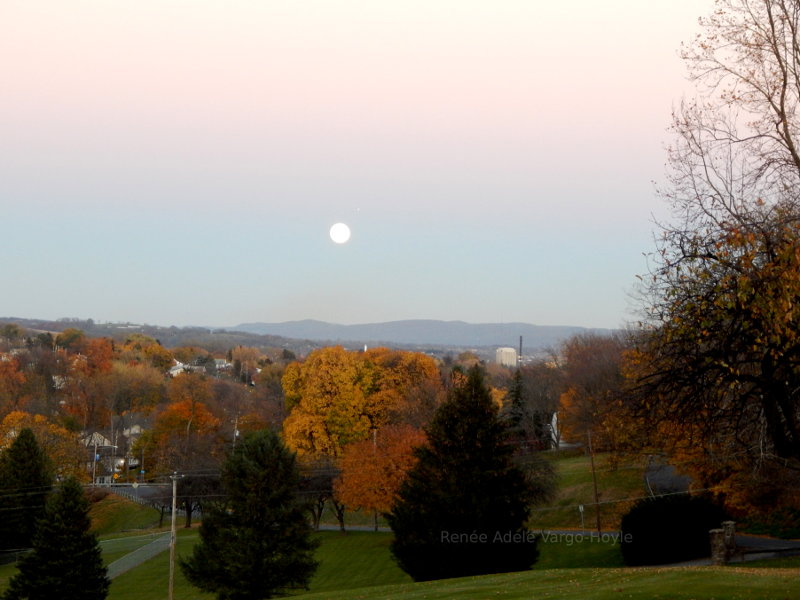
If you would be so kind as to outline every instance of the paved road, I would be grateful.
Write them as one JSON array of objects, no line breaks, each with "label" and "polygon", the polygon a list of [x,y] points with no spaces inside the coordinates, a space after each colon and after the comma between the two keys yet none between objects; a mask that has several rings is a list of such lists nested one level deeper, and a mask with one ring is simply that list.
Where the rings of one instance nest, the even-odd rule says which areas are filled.
[{"label": "paved road", "polygon": [[735,559],[734,562],[753,560],[757,560],[763,558],[771,558],[779,555],[792,556],[800,554],[800,540],[785,540],[760,536],[740,535],[736,535],[736,541],[737,547],[740,552],[740,557]]},{"label": "paved road", "polygon": [[[728,564],[736,564],[758,560],[776,558],[800,555],[800,540],[784,540],[766,537],[736,534],[737,552]],[[660,567],[708,566],[713,564],[710,558],[704,558],[685,562],[660,565],[656,565]]]}]

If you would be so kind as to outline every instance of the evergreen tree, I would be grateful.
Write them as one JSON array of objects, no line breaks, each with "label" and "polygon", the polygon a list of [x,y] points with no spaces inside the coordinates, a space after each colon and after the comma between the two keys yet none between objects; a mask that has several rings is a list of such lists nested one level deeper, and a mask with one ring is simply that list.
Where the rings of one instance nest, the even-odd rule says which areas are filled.
[{"label": "evergreen tree", "polygon": [[49,460],[39,445],[31,429],[23,428],[9,447],[0,453],[0,532],[0,550],[22,549],[30,547],[34,534],[36,520],[41,516],[44,509],[47,496],[51,489],[53,478],[53,471]]},{"label": "evergreen tree", "polygon": [[218,600],[255,600],[280,595],[293,588],[305,587],[318,565],[313,556],[316,546],[305,508],[298,500],[299,475],[294,456],[275,433],[265,430],[247,436],[228,457],[222,468],[222,485],[228,499],[210,508],[205,514],[200,529],[200,541],[189,558],[181,561],[181,567],[188,580],[200,589],[217,594]]},{"label": "evergreen tree", "polygon": [[523,425],[523,420],[526,414],[524,382],[522,376],[521,369],[517,368],[515,371],[505,399],[506,403],[503,416],[509,425],[512,436],[517,437],[524,437],[525,433]]},{"label": "evergreen tree", "polygon": [[427,431],[428,443],[416,451],[418,461],[408,474],[391,513],[387,517],[395,535],[391,550],[399,565],[417,581],[490,573],[517,571],[530,568],[538,556],[536,538],[524,528],[537,488],[512,461],[513,445],[508,443],[508,424],[500,419],[481,370],[476,366],[471,368],[466,379],[452,390],[450,397],[437,411]]},{"label": "evergreen tree", "polygon": [[79,482],[71,477],[64,482],[58,491],[51,495],[47,502],[44,513],[37,523],[32,552],[24,556],[19,563],[19,571],[11,580],[3,600],[99,600],[106,598],[110,582],[107,577],[96,536],[90,532],[89,503]]},{"label": "evergreen tree", "polygon": [[528,453],[551,448],[554,442],[551,424],[561,390],[555,381],[555,370],[539,362],[538,364],[517,368],[512,377],[500,416],[509,424],[513,441],[518,449],[518,453]]}]

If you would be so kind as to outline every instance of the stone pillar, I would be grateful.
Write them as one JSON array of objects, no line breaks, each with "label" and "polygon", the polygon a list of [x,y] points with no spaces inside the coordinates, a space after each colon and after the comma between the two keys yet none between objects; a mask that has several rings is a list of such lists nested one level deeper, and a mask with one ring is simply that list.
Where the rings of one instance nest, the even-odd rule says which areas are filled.
[{"label": "stone pillar", "polygon": [[727,561],[727,549],[725,543],[725,533],[724,529],[713,529],[709,531],[711,551],[711,560],[713,565],[724,565]]},{"label": "stone pillar", "polygon": [[724,533],[724,541],[726,549],[726,562],[728,562],[735,556],[737,548],[735,538],[736,532],[735,521],[723,521],[722,525]]}]

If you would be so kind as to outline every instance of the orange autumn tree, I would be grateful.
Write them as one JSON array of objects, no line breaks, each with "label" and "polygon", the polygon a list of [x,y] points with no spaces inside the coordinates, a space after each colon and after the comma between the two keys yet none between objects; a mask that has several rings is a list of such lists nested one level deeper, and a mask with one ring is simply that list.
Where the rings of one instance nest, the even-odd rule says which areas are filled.
[{"label": "orange autumn tree", "polygon": [[19,361],[15,358],[9,355],[3,355],[0,359],[0,417],[10,412],[24,408],[26,400],[24,392],[24,386],[27,380],[26,376],[20,369]]},{"label": "orange autumn tree", "polygon": [[92,338],[79,337],[69,343],[69,350],[59,350],[60,357],[67,365],[67,374],[61,391],[64,399],[64,407],[67,413],[74,417],[81,429],[106,427],[110,420],[110,408],[107,402],[107,394],[100,377],[111,370],[114,353],[113,342],[106,338]]},{"label": "orange autumn tree", "polygon": [[341,473],[334,485],[336,498],[342,503],[350,508],[385,513],[389,511],[408,470],[413,466],[416,460],[413,453],[413,449],[425,442],[425,433],[409,425],[396,425],[377,430],[374,440],[366,440],[350,444],[345,447],[340,463]]},{"label": "orange autumn tree", "polygon": [[222,421],[209,410],[209,403],[213,398],[209,380],[204,376],[193,374],[181,374],[169,382],[167,392],[170,401],[156,416],[153,428],[143,434],[134,446],[134,454],[144,453],[146,465],[149,465],[148,472],[155,474],[165,473],[177,470],[194,470],[206,468],[215,464],[222,452],[222,441],[218,433]]},{"label": "orange autumn tree", "polygon": [[86,448],[80,443],[78,436],[65,428],[48,420],[45,416],[38,414],[34,415],[23,411],[14,411],[5,416],[0,424],[0,451],[11,445],[20,431],[27,428],[33,432],[39,446],[51,461],[57,476],[62,477],[74,476],[82,480],[88,480],[86,465],[89,459]]},{"label": "orange autumn tree", "polygon": [[775,468],[768,460],[764,460],[758,469],[754,469],[735,437],[723,428],[715,427],[712,412],[708,407],[699,406],[694,420],[667,413],[670,400],[653,390],[640,387],[640,382],[652,372],[654,360],[640,348],[626,352],[625,373],[628,384],[627,392],[630,402],[621,413],[625,420],[624,430],[629,434],[630,448],[639,452],[661,457],[683,475],[690,477],[693,489],[705,490],[707,494],[722,502],[733,518],[747,520],[760,514],[771,520],[779,520],[796,511],[797,507],[796,496],[789,492],[798,485],[793,471],[781,467]]},{"label": "orange autumn tree", "polygon": [[565,440],[586,444],[590,433],[593,438],[594,449],[616,450],[619,444],[614,414],[618,408],[624,382],[622,362],[627,343],[622,334],[601,335],[590,333],[573,336],[565,342],[562,348],[563,359],[562,374],[565,390],[560,397],[559,423]]}]

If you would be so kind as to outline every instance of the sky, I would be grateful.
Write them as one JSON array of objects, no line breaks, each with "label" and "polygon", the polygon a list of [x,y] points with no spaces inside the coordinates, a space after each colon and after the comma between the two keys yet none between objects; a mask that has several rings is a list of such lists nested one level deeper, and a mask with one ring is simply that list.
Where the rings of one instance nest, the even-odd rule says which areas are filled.
[{"label": "sky", "polygon": [[[663,178],[671,108],[692,90],[677,51],[699,31],[697,19],[711,11],[713,0],[576,0],[567,3],[536,0],[136,0],[2,0],[0,18],[0,317],[76,318],[161,325],[231,326],[242,322],[317,319],[346,325],[413,318],[615,328],[636,319],[631,294],[654,246],[654,220],[667,212],[652,183]],[[347,244],[333,244],[327,232],[335,222],[346,222],[353,234]]]}]

